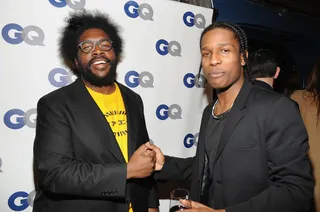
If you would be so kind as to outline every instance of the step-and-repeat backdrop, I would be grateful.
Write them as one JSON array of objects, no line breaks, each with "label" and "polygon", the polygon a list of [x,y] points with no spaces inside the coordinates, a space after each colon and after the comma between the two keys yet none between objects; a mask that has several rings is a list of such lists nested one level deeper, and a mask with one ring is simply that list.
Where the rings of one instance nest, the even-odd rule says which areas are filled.
[{"label": "step-and-repeat backdrop", "polygon": [[[20,211],[31,212],[35,193],[34,188],[32,165],[33,161],[33,142],[35,134],[36,118],[36,104],[40,97],[54,90],[73,82],[75,78],[59,58],[58,51],[58,40],[65,17],[73,10],[90,9],[98,9],[107,13],[121,28],[121,35],[124,41],[124,52],[123,59],[117,70],[118,76],[117,80],[141,95],[144,102],[147,126],[150,137],[156,145],[160,147],[165,154],[181,157],[193,156],[195,152],[202,111],[209,101],[205,91],[205,80],[201,74],[199,83],[195,83],[195,78],[197,74],[200,61],[199,40],[200,34],[205,27],[211,23],[212,10],[172,1],[158,0],[138,0],[134,1],[120,0],[28,0],[11,0],[1,2],[0,12],[1,16],[0,23],[1,32],[0,43],[0,89],[1,95],[0,114],[2,118],[0,125],[1,132],[0,147],[0,212]],[[160,211],[168,211],[168,200],[161,200]]]}]

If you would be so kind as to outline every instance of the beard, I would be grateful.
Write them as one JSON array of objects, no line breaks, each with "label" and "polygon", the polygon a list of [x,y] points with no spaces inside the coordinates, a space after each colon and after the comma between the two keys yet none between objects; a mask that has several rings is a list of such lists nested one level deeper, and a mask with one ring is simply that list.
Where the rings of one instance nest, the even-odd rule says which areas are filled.
[{"label": "beard", "polygon": [[[78,59],[79,68],[79,72],[81,77],[86,81],[95,86],[100,87],[112,85],[115,81],[116,77],[116,70],[118,63],[116,60],[113,60],[113,61],[103,56],[99,56],[91,59],[87,64],[82,64]],[[106,61],[109,65],[110,66],[109,71],[106,75],[102,77],[98,76],[92,72],[92,70],[90,67],[94,61],[94,60],[98,59],[102,59]]]}]

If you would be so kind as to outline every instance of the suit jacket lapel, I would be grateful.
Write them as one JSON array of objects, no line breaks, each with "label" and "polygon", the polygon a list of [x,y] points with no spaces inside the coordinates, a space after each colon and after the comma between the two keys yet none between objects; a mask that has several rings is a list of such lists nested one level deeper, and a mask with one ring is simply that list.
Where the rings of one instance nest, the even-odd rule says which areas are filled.
[{"label": "suit jacket lapel", "polygon": [[205,138],[207,126],[211,113],[213,105],[213,103],[212,102],[204,112],[200,130],[201,134],[200,134],[201,136],[198,143],[199,153],[198,153],[200,157],[199,158],[199,173],[201,173],[202,175],[203,168],[205,161]]},{"label": "suit jacket lapel", "polygon": [[124,103],[126,111],[127,116],[127,120],[128,140],[128,158],[130,158],[135,151],[136,149],[136,139],[137,127],[139,127],[136,123],[139,118],[140,117],[136,117],[136,114],[134,110],[132,110],[138,106],[133,104],[134,101],[131,100],[129,95],[127,93],[124,86],[122,84],[118,83],[117,83],[120,89]]},{"label": "suit jacket lapel", "polygon": [[74,107],[75,112],[82,118],[95,133],[100,139],[102,143],[106,145],[110,151],[119,162],[126,162],[123,156],[119,146],[109,125],[101,111],[85,87],[81,79],[77,79],[72,86],[74,97],[75,102]]},{"label": "suit jacket lapel", "polygon": [[220,156],[223,151],[226,144],[229,139],[230,136],[236,127],[243,117],[243,115],[242,110],[246,107],[246,103],[252,87],[252,85],[249,81],[245,80],[243,85],[238,95],[230,112],[228,115],[227,120],[221,134],[220,140],[215,157],[214,162],[215,163]]}]

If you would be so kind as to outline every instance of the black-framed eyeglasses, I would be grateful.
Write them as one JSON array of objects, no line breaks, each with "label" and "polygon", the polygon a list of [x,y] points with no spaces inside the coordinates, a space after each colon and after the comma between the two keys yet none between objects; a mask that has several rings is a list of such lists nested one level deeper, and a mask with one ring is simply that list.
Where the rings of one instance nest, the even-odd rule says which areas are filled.
[{"label": "black-framed eyeglasses", "polygon": [[90,40],[86,40],[77,45],[79,49],[80,48],[82,52],[87,53],[91,53],[95,49],[96,43],[102,51],[108,51],[112,49],[112,41],[108,39],[102,39],[104,40],[94,41]]}]

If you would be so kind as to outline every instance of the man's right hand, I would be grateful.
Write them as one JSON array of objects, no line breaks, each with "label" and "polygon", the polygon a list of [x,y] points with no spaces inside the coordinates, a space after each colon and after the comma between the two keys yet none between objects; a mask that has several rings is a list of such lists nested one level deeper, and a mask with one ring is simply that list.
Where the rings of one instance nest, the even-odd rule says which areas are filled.
[{"label": "man's right hand", "polygon": [[153,144],[150,144],[148,141],[145,145],[149,150],[149,151],[151,150],[155,152],[156,154],[156,160],[155,169],[156,171],[160,171],[162,168],[165,162],[165,158],[163,154],[160,149],[161,148],[159,148]]},{"label": "man's right hand", "polygon": [[156,153],[153,151],[147,148],[145,144],[143,144],[134,152],[129,161],[127,165],[127,179],[134,178],[142,178],[150,176],[153,172],[155,168],[156,157]]}]

